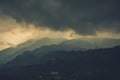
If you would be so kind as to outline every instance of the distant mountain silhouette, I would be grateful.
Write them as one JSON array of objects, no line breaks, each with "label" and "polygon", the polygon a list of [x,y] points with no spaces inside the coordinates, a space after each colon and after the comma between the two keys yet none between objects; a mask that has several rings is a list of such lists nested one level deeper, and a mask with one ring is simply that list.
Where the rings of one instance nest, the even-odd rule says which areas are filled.
[{"label": "distant mountain silhouette", "polygon": [[[120,59],[120,46],[116,46],[118,47],[111,48],[99,49],[95,50],[79,51],[61,51],[51,52],[41,58],[37,64],[32,64],[28,66],[22,65],[24,66],[18,66],[11,68],[2,68],[0,71],[0,79],[5,80],[11,80],[9,79],[16,80],[74,80],[72,79],[77,80],[120,80]],[[29,58],[27,59],[23,58],[23,61],[27,61],[27,60],[31,62],[33,61],[34,63],[34,59],[38,56],[33,56],[32,51],[30,55],[29,51],[26,55]],[[38,50],[33,51],[33,52],[37,51]],[[34,53],[36,54],[38,52]]]},{"label": "distant mountain silhouette", "polygon": [[[7,62],[12,59],[18,55],[20,54],[18,52],[22,49],[31,45],[34,44],[35,41],[34,40],[30,40],[17,46],[13,48],[13,47],[5,49],[1,51],[0,52],[0,64],[6,63]],[[18,53],[18,54],[17,55],[17,53]]]},{"label": "distant mountain silhouette", "polygon": [[66,39],[54,39],[42,38],[44,39],[36,40],[30,40],[17,46],[14,48],[10,48],[0,51],[0,64],[2,64],[6,63],[11,60],[15,58],[17,56],[21,54],[25,51],[31,51],[37,48],[39,48],[45,45],[58,44],[64,41]]},{"label": "distant mountain silhouette", "polygon": [[111,48],[117,46],[119,46],[120,44],[120,39],[103,39],[89,38],[91,39],[87,38],[84,38],[80,39],[74,39],[66,41],[65,40],[62,44],[61,42],[61,46],[65,47],[63,46],[65,46],[66,49],[66,45],[69,50],[71,49],[78,50],[80,49],[80,48],[84,50],[85,49],[96,49],[96,44],[97,46],[97,48]]},{"label": "distant mountain silhouette", "polygon": [[[37,40],[30,40],[17,46],[14,48],[9,48],[2,51],[0,51],[0,64],[3,64],[8,62],[12,60],[17,56],[18,56],[24,52],[27,51],[31,51],[38,48],[41,51],[38,53],[41,53],[45,55],[47,51],[48,53],[50,49],[52,51],[61,50],[65,50],[70,51],[75,50],[73,51],[78,50],[84,50],[82,51],[90,49],[96,49],[96,47],[99,48],[110,48],[116,46],[120,44],[120,40],[118,39],[97,39],[93,38],[89,39],[82,38],[84,39],[75,39],[71,40],[59,39],[52,39],[44,38],[40,40],[35,41]],[[54,46],[51,44],[55,44],[54,47],[56,48],[54,48],[50,46]],[[48,48],[49,49],[44,49],[44,48]],[[43,48],[41,49],[39,48],[41,48],[42,47]],[[44,47],[41,46],[46,46]]]},{"label": "distant mountain silhouette", "polygon": [[[91,39],[93,38],[89,39],[83,39],[85,38],[81,39],[66,40],[64,39],[51,39],[46,38],[36,41],[31,41],[31,40],[27,42],[24,44],[18,45],[18,47],[2,51],[5,53],[3,54],[4,53],[0,53],[2,54],[0,61],[1,59],[0,63],[4,63],[7,62],[11,63],[12,62],[16,62],[17,64],[17,65],[21,63],[22,66],[23,61],[22,57],[25,57],[23,58],[28,59],[26,55],[37,55],[37,59],[38,57],[39,59],[46,55],[47,54],[52,53],[50,52],[61,51],[75,51],[79,50],[83,51],[91,49],[96,49],[96,45],[97,45],[98,50],[100,48],[108,48],[113,47],[119,44],[120,44],[120,40],[118,39],[93,39],[95,38]],[[25,64],[25,62],[27,63],[26,64],[33,64],[28,62],[30,61],[25,61],[24,62],[24,66]],[[30,45],[26,47],[25,47],[26,45]],[[29,51],[30,52],[25,52],[25,51]],[[27,53],[28,54],[23,54],[23,53]],[[37,60],[36,63],[38,62]],[[35,63],[34,61],[33,63]],[[16,65],[15,63],[14,65]],[[96,44],[95,43],[96,41]],[[32,54],[29,54],[30,53]],[[12,60],[14,61],[11,61]],[[20,62],[17,62],[18,61]]]}]

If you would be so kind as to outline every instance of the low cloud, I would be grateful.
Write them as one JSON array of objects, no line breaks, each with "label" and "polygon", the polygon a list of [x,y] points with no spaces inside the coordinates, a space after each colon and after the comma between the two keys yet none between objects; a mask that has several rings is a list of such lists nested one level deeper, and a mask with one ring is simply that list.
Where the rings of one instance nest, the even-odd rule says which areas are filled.
[{"label": "low cloud", "polygon": [[16,20],[10,17],[5,16],[1,18],[0,19],[0,39],[1,37],[0,42],[0,49],[8,48],[9,47],[13,47],[28,40],[33,39],[40,39],[48,37],[49,38],[55,38],[53,39],[58,38],[60,38],[71,39],[69,38],[70,34],[74,31],[72,30],[68,30],[63,32],[59,31],[50,30],[49,28],[39,27],[34,26],[36,25],[30,24],[26,24],[25,22],[21,22],[21,23],[16,22]]},{"label": "low cloud", "polygon": [[5,15],[13,17],[17,22],[21,22],[23,21],[29,24],[31,24],[35,25],[39,27],[45,27],[49,28],[53,30],[62,31],[64,31],[68,29],[72,29],[77,33],[83,35],[96,35],[96,32],[99,31],[109,31],[113,32],[118,33],[120,32],[120,18],[119,13],[120,15],[119,5],[120,1],[118,0],[99,0],[101,1],[95,0],[11,0],[13,1],[5,0],[1,0],[0,3],[0,10],[1,14],[5,14]]},{"label": "low cloud", "polygon": [[119,6],[120,1],[118,0],[99,0],[101,1],[95,0],[10,0],[1,0],[0,3],[0,39],[1,37],[0,44],[0,49],[3,49],[8,47],[15,46],[30,39],[39,39],[47,37],[52,38],[64,38],[68,39],[83,38],[107,38],[120,39],[119,34],[120,36],[120,9],[119,11],[120,4]]},{"label": "low cloud", "polygon": [[110,31],[106,31],[108,32],[104,31],[96,32],[96,35],[87,35],[85,36],[81,34],[77,34],[73,29],[69,29],[61,31],[59,31],[53,30],[46,26],[45,27],[43,26],[39,26],[39,27],[35,25],[31,24],[27,24],[24,22],[20,22],[22,23],[17,22],[14,18],[6,16],[2,16],[0,19],[0,39],[1,37],[0,42],[0,49],[3,49],[9,47],[13,47],[28,40],[33,39],[40,39],[48,37],[49,38],[55,38],[53,39],[58,38],[72,39],[81,38],[88,38],[86,39],[91,38],[107,38],[116,39],[120,39],[120,34],[117,34]]}]

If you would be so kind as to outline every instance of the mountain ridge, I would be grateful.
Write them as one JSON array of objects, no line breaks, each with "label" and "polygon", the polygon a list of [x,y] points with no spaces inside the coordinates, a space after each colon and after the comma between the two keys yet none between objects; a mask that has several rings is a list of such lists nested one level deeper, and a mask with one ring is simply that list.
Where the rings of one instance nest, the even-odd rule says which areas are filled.
[{"label": "mountain ridge", "polygon": [[[11,79],[16,80],[37,80],[41,79],[46,80],[50,79],[54,80],[55,78],[55,76],[59,76],[61,78],[58,80],[74,80],[72,79],[79,80],[115,80],[113,79],[119,80],[120,78],[119,76],[120,70],[119,66],[120,67],[119,63],[120,59],[120,46],[118,46],[111,48],[99,49],[95,50],[81,51],[58,51],[50,54],[44,57],[44,58],[46,61],[44,63],[40,64],[35,64],[26,66],[22,66],[10,68],[4,68],[0,69],[0,78],[7,80]],[[55,74],[52,75],[51,73],[57,73],[57,75]],[[43,77],[40,77],[41,76]]]}]

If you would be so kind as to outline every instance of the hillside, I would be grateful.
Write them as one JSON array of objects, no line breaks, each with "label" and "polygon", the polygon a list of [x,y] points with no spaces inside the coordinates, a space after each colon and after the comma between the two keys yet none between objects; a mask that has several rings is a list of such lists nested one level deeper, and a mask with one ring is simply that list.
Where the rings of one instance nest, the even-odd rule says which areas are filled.
[{"label": "hillside", "polygon": [[[17,80],[50,80],[54,80],[54,78],[60,78],[56,80],[74,80],[72,79],[79,80],[119,80],[120,78],[119,76],[120,72],[120,63],[119,65],[120,59],[120,46],[118,46],[118,47],[102,49],[93,50],[83,51],[58,51],[53,53],[53,52],[47,55],[43,58],[41,59],[45,61],[46,62],[37,64],[26,66],[22,66],[11,68],[5,68],[1,70],[0,71],[0,78],[3,80],[10,80],[8,79]],[[48,78],[50,79],[47,79]]]}]

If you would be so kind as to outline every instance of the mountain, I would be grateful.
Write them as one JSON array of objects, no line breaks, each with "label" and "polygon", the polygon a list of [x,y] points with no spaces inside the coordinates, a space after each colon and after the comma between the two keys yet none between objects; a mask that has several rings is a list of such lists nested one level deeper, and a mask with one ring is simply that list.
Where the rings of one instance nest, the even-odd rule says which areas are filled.
[{"label": "mountain", "polygon": [[[0,62],[1,64],[9,62],[12,60],[14,60],[17,55],[17,58],[20,56],[18,55],[22,56],[20,54],[24,53],[26,51],[31,51],[33,54],[34,56],[34,53],[39,54],[36,56],[42,57],[42,56],[50,53],[51,52],[59,50],[72,51],[82,50],[83,51],[91,49],[107,48],[110,48],[116,46],[120,44],[120,40],[118,39],[94,39],[96,38],[86,39],[87,38],[79,39],[68,40],[62,39],[53,39],[43,38],[43,39],[35,41],[36,40],[31,40],[17,46],[16,48],[12,48],[6,49],[0,52]],[[36,50],[35,52],[33,51]]]},{"label": "mountain", "polygon": [[[68,40],[63,42],[59,44],[53,45],[46,45],[36,49],[32,51],[28,51],[24,52],[20,55],[16,56],[16,58],[11,61],[10,60],[7,64],[7,66],[11,67],[12,65],[12,67],[15,66],[21,66],[25,65],[23,66],[37,64],[46,62],[47,58],[45,61],[44,56],[46,56],[52,53],[60,51],[87,51],[87,50],[96,48],[94,41],[91,39],[91,41],[89,39],[89,41],[85,39],[75,39],[73,40]],[[109,48],[113,47],[118,44],[120,40],[114,39],[116,40],[108,39],[109,40],[105,39],[106,40],[102,39],[103,40],[98,40],[96,40],[100,42],[97,42],[97,44],[99,47],[99,48],[97,47],[97,49],[106,48],[111,47]],[[91,42],[92,40],[94,42]]]},{"label": "mountain", "polygon": [[10,68],[4,68],[0,69],[0,79],[5,80],[11,80],[9,79],[16,80],[120,80],[120,75],[119,77],[120,71],[120,63],[119,65],[120,59],[120,46],[116,46],[118,47],[111,48],[99,49],[95,50],[81,51],[61,51],[53,52],[49,54],[48,54],[41,60],[45,60],[45,62],[41,64],[39,61],[39,64],[35,64],[27,66],[22,66]]},{"label": "mountain", "polygon": [[86,50],[90,49],[103,48],[110,48],[120,45],[120,39],[103,39],[89,38],[83,38],[81,39],[74,39],[62,42],[60,45],[68,50],[75,49],[73,50],[77,50],[81,49],[85,50],[88,49]]},{"label": "mountain", "polygon": [[26,51],[29,50],[27,51],[31,50],[31,51],[35,49],[39,48],[43,46],[47,46],[55,44],[56,45],[61,43],[67,40],[62,38],[60,39],[54,39],[44,38],[42,39],[37,41],[32,45],[26,48]]},{"label": "mountain", "polygon": [[117,46],[119,46],[120,44],[120,39],[95,39],[96,41],[97,48],[111,48]]},{"label": "mountain", "polygon": [[47,46],[43,46],[32,51],[26,51],[21,54],[17,56],[16,57],[16,58],[10,61],[6,64],[5,63],[5,67],[7,64],[7,67],[9,67],[13,66],[11,67],[16,66],[21,66],[26,65],[24,66],[28,65],[37,64],[40,62],[45,62],[40,60],[42,59],[42,58],[47,55],[51,53],[57,51],[59,51],[66,50],[57,45],[49,45]]},{"label": "mountain", "polygon": [[70,40],[62,42],[59,46],[60,46],[64,49],[65,49],[69,51],[74,50],[81,50],[94,49],[95,47],[95,45],[94,44],[90,42],[85,39],[72,39],[74,40]]},{"label": "mountain", "polygon": [[[84,47],[80,44],[83,43],[83,45],[86,45],[87,44],[85,40],[84,43],[80,40],[79,39],[77,40],[71,40],[65,41],[59,44],[45,45],[39,48],[35,47],[37,48],[35,50],[31,51],[28,50],[28,49],[32,48],[31,47],[33,48],[33,45],[31,46],[30,47],[29,46],[27,50],[26,49],[24,51],[26,52],[24,52],[21,54],[17,56],[15,56],[17,57],[7,63],[7,66],[20,66],[27,65],[38,64],[39,62],[43,63],[45,61],[43,60],[42,60],[44,56],[49,55],[47,54],[53,53],[57,51],[71,51],[82,50],[82,51],[86,50],[86,48],[82,48]],[[36,42],[36,46],[40,43],[38,42]],[[42,41],[45,42],[47,41],[44,41],[48,39],[46,39]],[[75,45],[72,44],[77,44]],[[43,42],[42,44],[44,44]]]},{"label": "mountain", "polygon": [[21,54],[25,51],[31,51],[37,48],[39,48],[45,45],[58,44],[64,41],[66,39],[54,39],[42,38],[44,39],[36,40],[30,40],[17,46],[14,48],[10,48],[0,51],[0,64],[3,64],[8,62],[15,58],[17,56]]},{"label": "mountain", "polygon": [[0,52],[0,64],[6,63],[7,62],[17,56],[19,54],[15,54],[20,50],[33,44],[34,44],[35,41],[34,40],[30,40],[26,42],[19,45],[15,47],[8,48],[1,51]]}]

